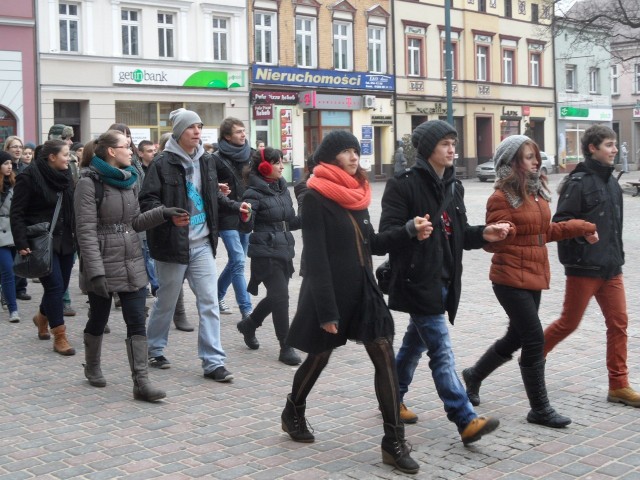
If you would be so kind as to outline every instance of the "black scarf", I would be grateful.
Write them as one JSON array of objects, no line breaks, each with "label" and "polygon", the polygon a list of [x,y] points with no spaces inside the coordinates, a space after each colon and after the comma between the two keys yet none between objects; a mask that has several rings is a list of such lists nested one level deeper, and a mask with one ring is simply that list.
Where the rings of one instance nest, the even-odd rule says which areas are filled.
[{"label": "black scarf", "polygon": [[246,141],[245,144],[241,146],[237,146],[228,142],[227,140],[221,139],[218,144],[218,149],[222,155],[231,160],[235,162],[241,163],[245,163],[249,161],[251,156],[251,150],[249,145]]},{"label": "black scarf", "polygon": [[49,204],[53,204],[57,203],[57,193],[62,191],[61,215],[65,225],[70,226],[73,230],[74,226],[73,195],[73,182],[70,170],[54,170],[48,163],[47,159],[40,157],[33,160],[35,164],[32,173],[35,184]]},{"label": "black scarf", "polygon": [[12,185],[11,185],[9,176],[5,176],[3,180],[3,189],[0,195],[0,205],[4,204],[4,202],[9,194],[12,188]]}]

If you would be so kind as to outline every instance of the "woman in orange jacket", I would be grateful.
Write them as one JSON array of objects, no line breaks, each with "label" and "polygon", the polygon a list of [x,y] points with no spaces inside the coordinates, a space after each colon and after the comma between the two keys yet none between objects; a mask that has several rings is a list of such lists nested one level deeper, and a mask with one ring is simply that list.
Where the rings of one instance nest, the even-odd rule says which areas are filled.
[{"label": "woman in orange jacket", "polygon": [[509,317],[509,322],[506,334],[494,343],[473,366],[463,371],[463,377],[467,387],[467,393],[472,404],[479,405],[479,389],[483,380],[498,367],[512,358],[512,354],[521,348],[520,369],[531,409],[527,416],[528,422],[555,428],[565,427],[571,423],[571,419],[556,412],[549,403],[544,376],[545,362],[543,354],[544,336],[538,313],[542,289],[549,289],[550,271],[546,243],[581,236],[591,243],[597,242],[598,238],[595,225],[582,220],[571,220],[551,224],[550,199],[545,175],[540,174],[541,156],[537,144],[528,137],[520,135],[507,137],[498,147],[494,156],[496,175],[495,190],[487,202],[486,223],[511,222],[514,230],[506,240],[485,245],[485,250],[493,253],[490,275],[495,295]]}]

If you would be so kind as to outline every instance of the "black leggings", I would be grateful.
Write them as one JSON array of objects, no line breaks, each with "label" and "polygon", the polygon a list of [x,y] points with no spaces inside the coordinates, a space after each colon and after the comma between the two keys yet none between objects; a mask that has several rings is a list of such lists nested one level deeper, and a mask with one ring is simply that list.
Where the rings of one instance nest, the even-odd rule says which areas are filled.
[{"label": "black leggings", "polygon": [[288,290],[289,276],[285,269],[283,262],[274,262],[271,262],[271,274],[263,280],[267,292],[266,297],[260,301],[251,314],[251,318],[256,326],[261,326],[265,318],[270,314],[272,315],[276,336],[280,342],[284,342],[288,334],[289,328],[289,297]]},{"label": "black leggings", "polygon": [[[122,307],[122,314],[127,327],[127,339],[135,335],[146,336],[146,321],[145,306],[147,293],[146,292],[146,286],[141,289],[133,292],[117,292],[120,298]],[[101,336],[108,321],[111,308],[112,297],[107,299],[92,292],[88,293],[90,308],[90,314],[84,332],[96,336]]]},{"label": "black leggings", "polygon": [[[384,422],[393,425],[399,425],[399,389],[393,347],[389,339],[385,338],[379,338],[372,342],[368,342],[364,344],[366,350],[373,363],[375,371],[374,378],[374,383],[376,394]],[[295,374],[292,389],[291,398],[296,405],[300,405],[306,402],[306,399],[329,360],[332,349],[318,354],[309,354]]]}]

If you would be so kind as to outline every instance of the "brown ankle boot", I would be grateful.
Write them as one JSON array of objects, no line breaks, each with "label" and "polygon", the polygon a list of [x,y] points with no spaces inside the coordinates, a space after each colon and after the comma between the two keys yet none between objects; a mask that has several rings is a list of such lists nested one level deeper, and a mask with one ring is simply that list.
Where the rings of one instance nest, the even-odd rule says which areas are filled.
[{"label": "brown ankle boot", "polygon": [[75,355],[75,350],[68,342],[66,335],[66,325],[63,324],[53,328],[51,330],[54,336],[54,345],[53,347],[56,352],[66,356]]},{"label": "brown ankle boot", "polygon": [[48,321],[47,317],[43,315],[39,310],[33,318],[33,323],[37,326],[38,330],[38,338],[41,340],[46,340],[50,339],[50,336],[48,328]]}]

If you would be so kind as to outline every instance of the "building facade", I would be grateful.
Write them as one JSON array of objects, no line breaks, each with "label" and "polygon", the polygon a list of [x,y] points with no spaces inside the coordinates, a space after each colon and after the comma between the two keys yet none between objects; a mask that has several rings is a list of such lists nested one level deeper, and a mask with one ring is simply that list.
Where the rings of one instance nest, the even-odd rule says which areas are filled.
[{"label": "building facade", "polygon": [[36,44],[35,17],[35,2],[31,0],[26,0],[18,2],[3,2],[2,9],[0,13],[0,53],[0,148],[8,136],[17,135],[25,141],[36,141],[38,133],[38,94],[37,81],[38,77]]},{"label": "building facade", "polygon": [[103,132],[114,122],[127,124],[132,130],[134,143],[146,138],[156,142],[163,133],[170,131],[169,113],[176,108],[183,107],[196,111],[204,121],[203,138],[204,142],[216,142],[219,124],[227,116],[235,116],[246,122],[248,109],[248,67],[246,3],[242,0],[215,2],[192,0],[38,0],[42,119],[42,139],[46,138],[49,127],[56,122],[74,126],[74,140],[85,142]]}]

